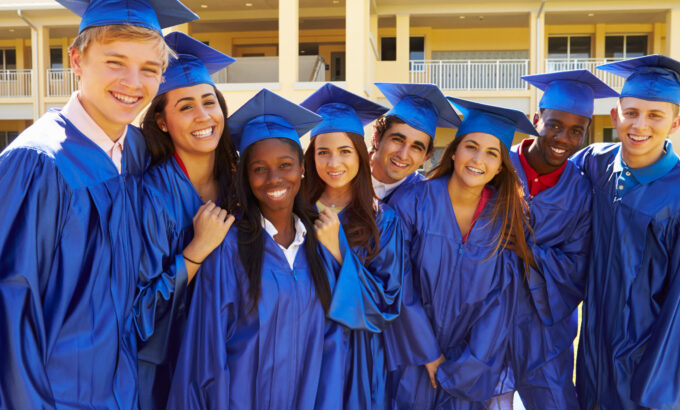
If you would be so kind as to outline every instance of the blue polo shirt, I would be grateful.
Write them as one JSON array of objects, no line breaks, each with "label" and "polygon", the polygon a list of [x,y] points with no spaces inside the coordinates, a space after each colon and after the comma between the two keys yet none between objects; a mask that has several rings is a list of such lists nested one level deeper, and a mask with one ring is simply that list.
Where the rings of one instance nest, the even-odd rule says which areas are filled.
[{"label": "blue polo shirt", "polygon": [[614,173],[618,173],[616,192],[616,197],[621,198],[633,188],[641,184],[647,185],[665,175],[675,166],[679,159],[677,155],[674,153],[672,145],[670,141],[666,140],[664,147],[665,153],[660,159],[651,165],[641,168],[631,168],[624,162],[621,152],[621,148],[616,155],[613,166]]}]

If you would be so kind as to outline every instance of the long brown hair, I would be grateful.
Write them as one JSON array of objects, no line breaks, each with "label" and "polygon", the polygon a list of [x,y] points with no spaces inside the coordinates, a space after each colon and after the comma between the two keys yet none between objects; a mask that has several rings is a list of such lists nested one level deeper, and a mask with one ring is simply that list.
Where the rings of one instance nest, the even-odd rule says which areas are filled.
[{"label": "long brown hair", "polygon": [[[504,144],[500,144],[501,148],[501,171],[488,183],[497,190],[497,197],[491,215],[491,221],[500,222],[501,231],[495,240],[494,248],[489,257],[501,249],[507,248],[510,240],[514,237],[514,248],[518,256],[524,263],[525,273],[528,274],[533,258],[531,251],[527,243],[525,233],[528,232],[533,233],[528,219],[528,204],[524,198],[523,189],[508,153],[508,149]],[[446,148],[439,163],[428,175],[428,180],[451,175],[454,169],[454,161],[452,157],[465,136],[457,136]]]},{"label": "long brown hair", "polygon": [[[352,198],[344,212],[347,217],[343,227],[351,247],[363,247],[366,252],[366,259],[372,259],[379,250],[379,231],[375,219],[377,211],[374,205],[375,194],[373,189],[368,152],[362,136],[354,133],[345,132],[353,144],[359,160],[359,166],[357,174],[351,182]],[[313,137],[305,153],[304,163],[305,167],[305,177],[303,183],[303,194],[305,199],[314,205],[326,188],[326,184],[317,173],[315,163],[315,145],[316,139]]]},{"label": "long brown hair", "polygon": [[[237,210],[237,204],[235,190],[235,175],[238,158],[235,147],[229,133],[227,120],[228,114],[226,102],[221,92],[213,86],[219,104],[224,115],[225,123],[223,131],[215,151],[215,162],[213,168],[213,176],[218,184],[218,200],[221,207],[225,208],[228,212],[233,213]],[[164,110],[167,104],[167,93],[163,93],[153,99],[144,117],[140,127],[144,137],[146,145],[151,157],[151,166],[167,161],[173,157],[175,148],[169,133],[161,130],[157,123],[157,118],[164,115]]]}]

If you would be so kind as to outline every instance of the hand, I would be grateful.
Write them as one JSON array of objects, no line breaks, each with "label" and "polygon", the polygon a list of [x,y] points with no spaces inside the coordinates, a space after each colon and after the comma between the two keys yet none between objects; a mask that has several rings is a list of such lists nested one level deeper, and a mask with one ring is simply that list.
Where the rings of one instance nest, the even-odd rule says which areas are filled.
[{"label": "hand", "polygon": [[342,256],[340,252],[339,241],[339,236],[340,222],[336,213],[327,208],[319,213],[319,218],[314,223],[315,232],[319,241],[333,256],[342,265]]},{"label": "hand", "polygon": [[432,384],[433,388],[437,389],[436,374],[439,366],[446,361],[446,360],[443,354],[434,361],[423,365],[425,366]]},{"label": "hand", "polygon": [[226,210],[221,208],[211,201],[209,201],[200,207],[193,219],[194,237],[188,246],[184,249],[183,254],[192,261],[201,262],[217,247],[221,244],[235,219],[233,215],[228,214]]}]

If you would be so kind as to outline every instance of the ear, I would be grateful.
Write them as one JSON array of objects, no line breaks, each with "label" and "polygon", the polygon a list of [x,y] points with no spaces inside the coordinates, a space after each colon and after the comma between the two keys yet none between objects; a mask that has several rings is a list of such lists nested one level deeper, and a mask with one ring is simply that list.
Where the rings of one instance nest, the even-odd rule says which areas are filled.
[{"label": "ear", "polygon": [[613,127],[614,128],[618,127],[617,126],[618,118],[618,105],[610,110],[610,115]]},{"label": "ear", "polygon": [[157,114],[155,119],[156,123],[160,130],[164,132],[168,132],[167,124],[164,118],[159,114]]},{"label": "ear", "polygon": [[501,165],[496,172],[496,176],[497,175],[503,170],[503,166],[501,163]]},{"label": "ear", "polygon": [[78,48],[73,48],[69,50],[70,65],[73,72],[79,77],[82,75],[82,61],[84,57],[83,53]]},{"label": "ear", "polygon": [[680,115],[673,120],[670,132],[669,131],[669,135],[672,134],[674,134],[680,127]]},{"label": "ear", "polygon": [[540,119],[540,116],[538,112],[536,112],[533,117],[533,123],[534,127],[536,127]]}]

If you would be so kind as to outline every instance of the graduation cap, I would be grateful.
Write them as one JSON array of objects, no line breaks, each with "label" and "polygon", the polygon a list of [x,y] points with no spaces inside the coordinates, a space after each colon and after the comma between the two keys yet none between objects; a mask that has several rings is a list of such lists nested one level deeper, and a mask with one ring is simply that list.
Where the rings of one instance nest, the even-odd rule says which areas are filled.
[{"label": "graduation cap", "polygon": [[388,108],[354,94],[330,83],[326,83],[304,101],[300,105],[322,116],[324,120],[311,130],[311,138],[323,133],[338,132],[345,132],[363,135],[365,126],[388,111]]},{"label": "graduation cap", "polygon": [[374,83],[394,107],[384,115],[388,116],[394,115],[412,127],[424,132],[434,139],[436,127],[455,128],[460,124],[460,119],[438,87],[432,84],[390,83]]},{"label": "graduation cap", "polygon": [[539,109],[554,109],[571,113],[592,119],[595,98],[618,97],[618,93],[588,70],[571,70],[544,74],[530,75],[520,77],[525,81],[544,91],[543,95],[539,103]]},{"label": "graduation cap", "polygon": [[656,54],[622,61],[614,62],[597,66],[598,69],[626,78],[626,79],[619,97],[633,97],[653,101],[665,101],[680,105],[680,62],[660,54]]},{"label": "graduation cap", "polygon": [[234,62],[235,59],[214,49],[195,39],[181,32],[173,32],[164,37],[168,46],[176,52],[177,58],[172,57],[164,74],[164,79],[159,88],[158,95],[177,88],[186,87],[204,83],[214,85],[211,75]]},{"label": "graduation cap", "polygon": [[496,137],[510,150],[514,138],[515,130],[532,135],[539,135],[535,128],[524,113],[516,110],[487,105],[453,97],[446,97],[459,110],[463,113],[464,117],[457,131],[456,138],[475,132],[480,132],[490,134]]},{"label": "graduation cap", "polygon": [[232,139],[237,149],[242,153],[249,146],[256,142],[270,138],[288,138],[300,145],[299,138],[321,121],[322,117],[266,89],[264,88],[229,117],[228,124]]},{"label": "graduation cap", "polygon": [[122,24],[126,24],[144,27],[162,34],[161,29],[199,19],[197,15],[177,0],[55,0],[60,4],[82,18],[78,34],[89,27]]}]

